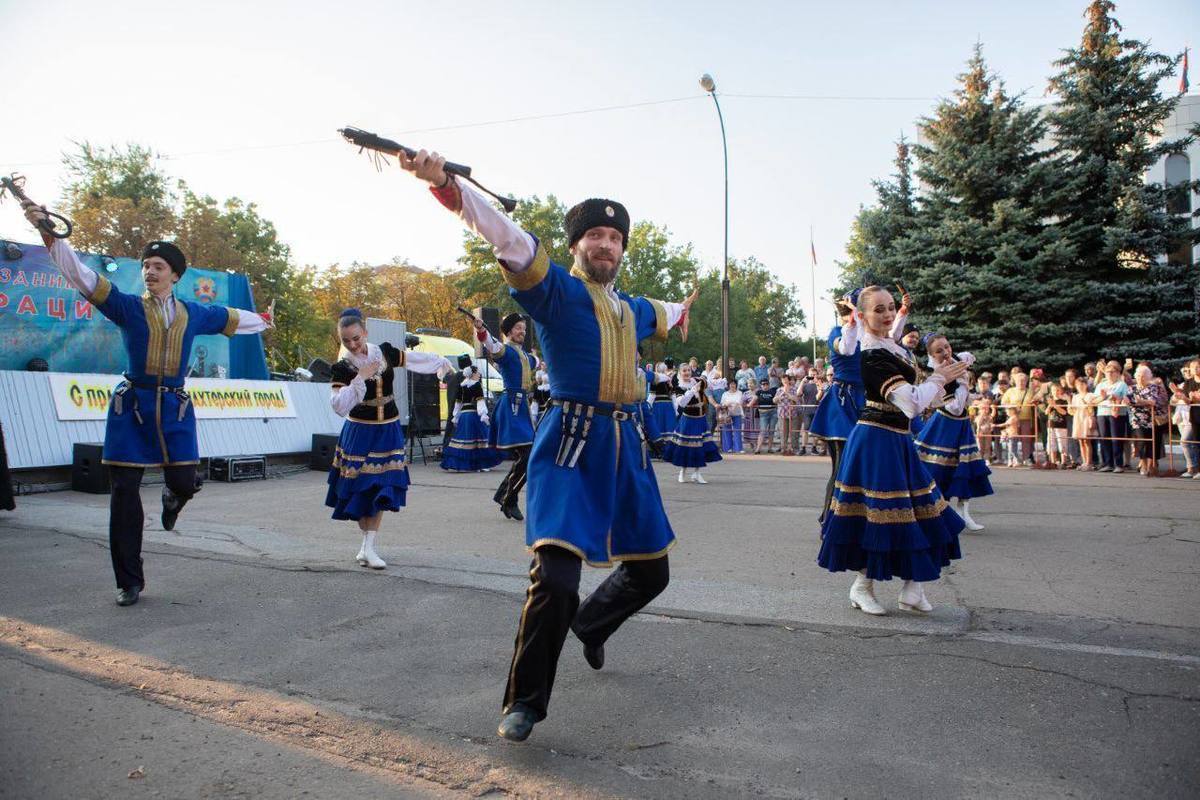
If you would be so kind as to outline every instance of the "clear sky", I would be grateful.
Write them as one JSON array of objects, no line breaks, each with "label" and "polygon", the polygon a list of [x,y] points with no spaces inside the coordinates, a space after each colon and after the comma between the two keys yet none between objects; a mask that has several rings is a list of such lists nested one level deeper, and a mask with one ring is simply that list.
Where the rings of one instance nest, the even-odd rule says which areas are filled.
[{"label": "clear sky", "polygon": [[[554,194],[568,204],[592,195],[625,202],[634,218],[662,223],[713,267],[720,264],[723,235],[721,140],[715,110],[696,79],[710,71],[722,96],[730,149],[730,251],[735,257],[756,256],[810,301],[809,228],[815,232],[819,329],[833,321],[825,301],[859,204],[872,202],[871,180],[888,174],[897,136],[915,137],[915,121],[952,89],[976,39],[1009,87],[1040,101],[1052,59],[1080,39],[1085,0],[798,2],[503,2],[224,2],[0,0],[0,172],[23,171],[36,198],[48,203],[62,190],[61,154],[73,140],[104,144],[137,141],[163,154],[163,170],[220,199],[232,195],[258,203],[301,263],[385,262],[398,255],[424,267],[451,267],[461,251],[460,227],[415,182],[393,169],[378,175],[334,130],[351,123],[472,165],[487,186],[515,195]],[[1200,3],[1193,0],[1124,0],[1116,10],[1127,34],[1170,54],[1200,44]],[[628,109],[474,126],[468,124],[664,100],[683,100]],[[0,207],[0,236],[32,239],[12,202]],[[737,95],[805,95],[888,99],[777,99]]]}]

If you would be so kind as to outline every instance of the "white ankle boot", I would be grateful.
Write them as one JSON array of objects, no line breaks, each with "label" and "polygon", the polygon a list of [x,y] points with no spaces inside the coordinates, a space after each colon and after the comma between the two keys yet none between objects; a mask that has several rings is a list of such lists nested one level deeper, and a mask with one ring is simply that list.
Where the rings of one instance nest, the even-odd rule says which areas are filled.
[{"label": "white ankle boot", "polygon": [[913,581],[904,581],[898,599],[898,606],[901,610],[925,613],[932,611],[932,606],[924,595],[923,587],[921,583]]},{"label": "white ankle boot", "polygon": [[860,573],[856,577],[849,594],[852,608],[858,609],[869,615],[885,615],[886,611],[877,601],[873,592],[874,581]]},{"label": "white ankle boot", "polygon": [[957,505],[956,510],[964,522],[967,529],[971,531],[979,531],[984,529],[984,526],[974,521],[969,512],[969,501],[957,499]]},{"label": "white ankle boot", "polygon": [[677,479],[679,483],[685,483],[685,475],[686,469],[682,467],[679,471]]},{"label": "white ankle boot", "polygon": [[361,566],[368,566],[374,569],[384,569],[387,565],[385,561],[379,557],[374,548],[375,531],[369,531],[364,534],[363,542],[356,559]]},{"label": "white ankle boot", "polygon": [[698,484],[707,484],[708,482],[702,477],[700,469],[695,469],[691,478],[691,481]]}]

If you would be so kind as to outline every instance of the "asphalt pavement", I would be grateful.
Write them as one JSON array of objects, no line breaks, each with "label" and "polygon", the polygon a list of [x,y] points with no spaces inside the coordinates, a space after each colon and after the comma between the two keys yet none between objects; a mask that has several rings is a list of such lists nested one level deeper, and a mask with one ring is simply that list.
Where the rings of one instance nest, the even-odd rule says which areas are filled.
[{"label": "asphalt pavement", "polygon": [[[522,746],[494,736],[528,565],[521,526],[502,518],[489,499],[501,474],[451,475],[431,466],[414,465],[409,508],[385,519],[378,549],[391,566],[380,573],[355,566],[356,528],[328,520],[319,472],[245,484],[207,484],[170,533],[158,526],[156,486],[145,486],[147,592],[134,608],[115,607],[106,541],[107,497],[67,492],[18,498],[18,510],[0,518],[0,797],[500,797],[1185,797],[1200,793],[1200,487],[1196,482],[1109,475],[999,470],[995,496],[971,504],[987,531],[962,536],[965,558],[927,591],[936,611],[926,617],[895,611],[896,584],[879,587],[889,615],[872,619],[848,608],[849,578],[818,569],[816,513],[829,467],[818,458],[729,458],[707,470],[710,485],[679,484],[660,466],[660,484],[680,543],[671,553],[672,585],[612,638],[604,671],[590,671],[574,638],[565,647],[549,717]],[[585,591],[607,571],[584,569]]]}]

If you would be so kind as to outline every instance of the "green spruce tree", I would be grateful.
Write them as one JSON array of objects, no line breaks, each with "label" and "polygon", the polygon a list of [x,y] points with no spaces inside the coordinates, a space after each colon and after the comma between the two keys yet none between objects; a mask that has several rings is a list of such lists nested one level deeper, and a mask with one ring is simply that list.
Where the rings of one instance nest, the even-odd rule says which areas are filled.
[{"label": "green spruce tree", "polygon": [[894,244],[885,262],[914,296],[914,319],[924,330],[944,332],[958,350],[971,350],[985,366],[1021,363],[1058,369],[1081,361],[1086,351],[1067,335],[1075,310],[1064,300],[1072,282],[1062,268],[1072,255],[1050,222],[1058,171],[1056,161],[1039,146],[1047,129],[1037,110],[1026,107],[1019,96],[1008,95],[1001,80],[989,72],[978,43],[952,97],[940,102],[932,115],[921,121],[923,143],[914,147],[921,190],[916,213],[906,235]]},{"label": "green spruce tree", "polygon": [[1196,281],[1194,268],[1167,261],[1163,254],[1180,250],[1180,241],[1197,241],[1188,218],[1168,212],[1163,184],[1146,180],[1146,174],[1168,154],[1182,150],[1193,139],[1167,140],[1160,137],[1163,122],[1174,112],[1179,96],[1164,97],[1158,86],[1175,71],[1179,59],[1152,51],[1145,42],[1122,38],[1111,0],[1092,0],[1085,13],[1087,21],[1080,44],[1054,63],[1059,70],[1049,82],[1060,100],[1049,115],[1058,154],[1063,163],[1064,181],[1055,212],[1059,226],[1077,256],[1071,266],[1075,284],[1068,298],[1078,321],[1072,333],[1092,355],[1150,360],[1161,367],[1195,354],[1200,347],[1200,324],[1194,303]]}]

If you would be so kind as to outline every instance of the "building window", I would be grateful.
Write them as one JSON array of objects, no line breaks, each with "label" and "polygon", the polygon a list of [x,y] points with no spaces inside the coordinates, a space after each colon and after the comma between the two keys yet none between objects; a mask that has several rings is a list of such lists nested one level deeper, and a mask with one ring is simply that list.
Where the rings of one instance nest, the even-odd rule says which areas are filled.
[{"label": "building window", "polygon": [[1180,153],[1175,153],[1167,157],[1165,166],[1166,204],[1168,213],[1177,214],[1190,214],[1192,210],[1190,164],[1188,156]]}]

